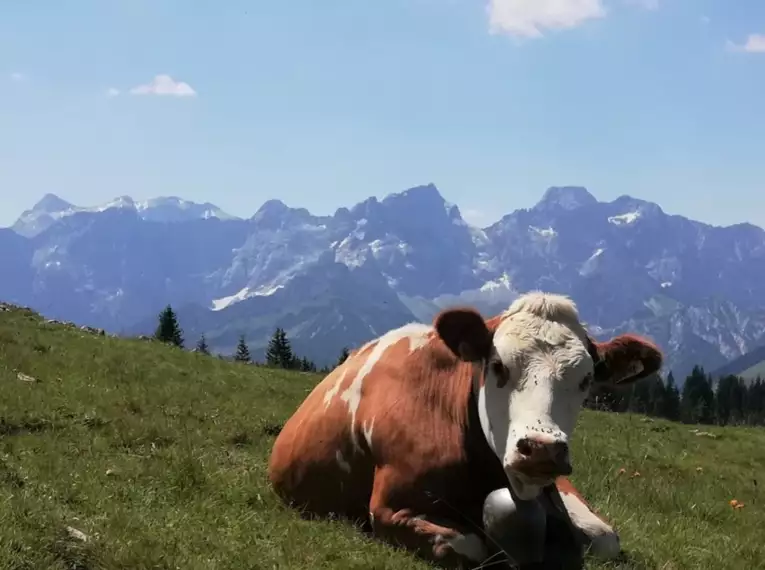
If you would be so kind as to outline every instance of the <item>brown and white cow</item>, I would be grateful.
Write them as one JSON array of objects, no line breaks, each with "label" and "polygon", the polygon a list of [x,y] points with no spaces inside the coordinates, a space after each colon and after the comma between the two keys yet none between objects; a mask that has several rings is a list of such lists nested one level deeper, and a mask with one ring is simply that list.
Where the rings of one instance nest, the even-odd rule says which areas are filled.
[{"label": "brown and white cow", "polygon": [[591,339],[580,322],[575,304],[564,296],[535,292],[519,297],[505,313],[487,320],[468,307],[443,310],[431,325],[411,324],[395,329],[355,351],[310,393],[284,426],[273,447],[269,467],[270,483],[283,500],[311,516],[333,515],[369,521],[375,535],[447,567],[481,564],[496,548],[484,529],[487,496],[527,505],[549,495],[547,511],[563,510],[576,535],[597,555],[611,558],[619,553],[618,536],[610,526],[594,514],[566,478],[572,471],[568,445],[584,400],[593,383],[627,384],[655,372],[662,364],[662,353],[650,342],[634,335],[622,335],[602,344]]}]

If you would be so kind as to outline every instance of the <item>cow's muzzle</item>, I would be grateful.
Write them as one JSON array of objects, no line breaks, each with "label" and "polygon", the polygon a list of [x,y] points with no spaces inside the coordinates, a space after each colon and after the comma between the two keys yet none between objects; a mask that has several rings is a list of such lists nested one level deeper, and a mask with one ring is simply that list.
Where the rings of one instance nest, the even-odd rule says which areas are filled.
[{"label": "cow's muzzle", "polygon": [[550,440],[533,437],[524,437],[518,441],[510,462],[505,467],[507,471],[517,473],[532,481],[546,482],[554,479],[559,476],[566,476],[571,474],[573,470],[570,460],[569,447],[565,441],[559,440]]}]

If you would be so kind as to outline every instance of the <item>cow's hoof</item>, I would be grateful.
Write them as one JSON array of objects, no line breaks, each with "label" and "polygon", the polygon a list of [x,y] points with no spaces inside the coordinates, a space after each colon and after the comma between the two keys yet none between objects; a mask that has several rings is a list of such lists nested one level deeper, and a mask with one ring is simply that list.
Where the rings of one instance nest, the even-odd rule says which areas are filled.
[{"label": "cow's hoof", "polygon": [[461,561],[468,561],[474,566],[484,561],[488,557],[488,552],[485,543],[482,538],[475,534],[456,534],[458,535],[448,538],[439,537],[434,550],[437,556],[442,556],[446,557],[452,553],[458,556]]},{"label": "cow's hoof", "polygon": [[603,560],[612,560],[618,558],[621,553],[621,548],[618,534],[615,531],[607,532],[590,537],[591,543],[589,551],[593,556]]}]

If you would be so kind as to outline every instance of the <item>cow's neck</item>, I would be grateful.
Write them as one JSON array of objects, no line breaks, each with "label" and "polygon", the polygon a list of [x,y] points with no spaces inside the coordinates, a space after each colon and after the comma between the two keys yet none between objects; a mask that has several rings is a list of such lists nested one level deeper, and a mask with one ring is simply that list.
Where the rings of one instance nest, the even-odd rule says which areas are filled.
[{"label": "cow's neck", "polygon": [[470,394],[468,398],[468,408],[466,430],[465,435],[468,452],[477,469],[479,478],[486,487],[485,493],[508,486],[508,481],[500,460],[494,450],[489,429],[489,425],[482,399],[485,395],[485,391],[481,390],[483,381],[484,369],[484,363],[473,363],[471,373]]},{"label": "cow's neck", "polygon": [[490,428],[490,423],[487,412],[486,401],[485,403],[486,392],[483,388],[483,384],[485,380],[485,362],[472,363],[471,380],[471,403],[475,408],[479,425],[483,436],[484,441],[494,455],[496,449],[493,439],[493,435]]}]

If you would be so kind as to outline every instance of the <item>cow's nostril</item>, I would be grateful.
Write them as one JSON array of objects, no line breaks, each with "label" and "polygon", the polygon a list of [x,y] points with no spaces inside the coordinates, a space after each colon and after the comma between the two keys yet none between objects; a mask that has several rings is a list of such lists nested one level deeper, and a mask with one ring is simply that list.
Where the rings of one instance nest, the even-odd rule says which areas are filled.
[{"label": "cow's nostril", "polygon": [[531,442],[528,438],[523,438],[518,441],[517,446],[518,452],[524,456],[529,457],[533,454],[533,446]]}]

